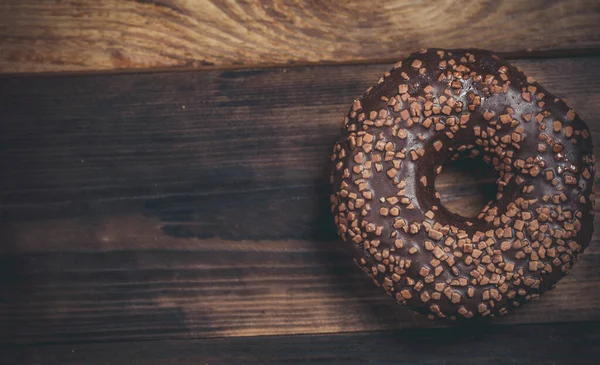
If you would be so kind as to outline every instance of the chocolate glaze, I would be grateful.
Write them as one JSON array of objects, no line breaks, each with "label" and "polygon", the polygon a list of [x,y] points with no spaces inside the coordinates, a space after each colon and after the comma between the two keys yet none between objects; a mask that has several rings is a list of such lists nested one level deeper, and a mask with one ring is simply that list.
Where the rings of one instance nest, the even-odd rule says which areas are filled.
[{"label": "chocolate glaze", "polygon": [[[548,92],[530,77],[489,51],[429,49],[412,55],[400,62],[352,105],[344,123],[341,137],[334,147],[331,205],[340,237],[351,244],[356,254],[356,263],[397,301],[431,317],[456,319],[498,315],[538,297],[567,273],[590,241],[593,230],[593,164],[592,143],[588,127],[565,103]],[[441,203],[433,183],[443,163],[456,158],[481,158],[498,172],[498,198],[485,206],[477,218],[469,219],[450,212]]]}]

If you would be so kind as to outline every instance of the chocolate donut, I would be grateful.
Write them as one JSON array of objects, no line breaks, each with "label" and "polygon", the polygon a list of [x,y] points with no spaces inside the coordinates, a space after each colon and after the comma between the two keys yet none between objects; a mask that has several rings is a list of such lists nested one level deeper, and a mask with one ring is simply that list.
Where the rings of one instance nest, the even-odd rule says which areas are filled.
[{"label": "chocolate donut", "polygon": [[[533,79],[491,52],[482,50],[430,50],[415,53],[397,64],[380,79],[379,83],[353,102],[333,152],[331,207],[339,235],[354,248],[356,263],[395,300],[431,318],[459,319],[500,315],[533,299],[551,288],[571,269],[577,258],[589,243],[593,232],[593,193],[594,161],[589,127],[563,101],[548,92]],[[451,212],[442,204],[433,184],[444,163],[461,158],[480,158],[497,172],[497,197],[485,206],[477,217],[470,219]]]}]

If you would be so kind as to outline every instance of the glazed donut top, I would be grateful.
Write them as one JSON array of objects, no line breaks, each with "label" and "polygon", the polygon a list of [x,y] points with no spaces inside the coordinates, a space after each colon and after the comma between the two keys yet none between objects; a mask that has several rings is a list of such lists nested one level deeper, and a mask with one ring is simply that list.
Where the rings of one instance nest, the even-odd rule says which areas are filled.
[{"label": "glazed donut top", "polygon": [[[592,144],[588,127],[563,101],[552,95],[531,78],[490,52],[482,50],[436,50],[421,51],[400,62],[352,105],[344,123],[341,137],[334,147],[331,205],[339,235],[354,248],[358,265],[399,302],[431,317],[456,319],[499,315],[532,299],[549,289],[570,270],[578,255],[589,243],[593,229],[593,165]],[[481,158],[497,171],[497,196],[473,220],[454,214],[444,207],[433,185],[445,162],[459,158]]]}]

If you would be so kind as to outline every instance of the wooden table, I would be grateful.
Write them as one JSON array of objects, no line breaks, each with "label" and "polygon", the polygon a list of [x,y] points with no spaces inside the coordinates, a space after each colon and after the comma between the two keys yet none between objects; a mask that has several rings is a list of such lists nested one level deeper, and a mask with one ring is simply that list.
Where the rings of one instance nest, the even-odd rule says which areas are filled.
[{"label": "wooden table", "polygon": [[[404,0],[336,2],[322,1],[80,1],[4,0],[0,8],[0,362],[20,364],[239,364],[243,363],[310,364],[374,363],[379,364],[597,364],[600,346],[600,229],[570,275],[542,299],[505,317],[483,324],[460,326],[432,322],[393,303],[353,266],[344,245],[337,239],[328,208],[327,160],[348,105],[401,57],[424,46],[495,48],[570,104],[592,128],[595,144],[600,142],[600,7],[596,1],[412,1]],[[467,178],[464,166],[456,165],[435,182],[449,208],[472,213],[481,207],[483,197],[472,192],[490,187],[490,177]]]}]

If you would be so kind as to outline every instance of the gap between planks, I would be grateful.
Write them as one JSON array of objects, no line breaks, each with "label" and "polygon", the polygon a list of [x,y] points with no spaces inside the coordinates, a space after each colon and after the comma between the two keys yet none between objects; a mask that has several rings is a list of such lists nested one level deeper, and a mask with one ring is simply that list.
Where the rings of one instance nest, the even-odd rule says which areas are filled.
[{"label": "gap between planks", "polygon": [[[104,75],[123,75],[134,74],[184,72],[182,73],[209,71],[236,71],[270,69],[278,69],[291,70],[295,68],[318,67],[365,66],[380,64],[388,64],[392,65],[410,54],[410,52],[403,55],[387,58],[370,58],[357,60],[305,62],[283,63],[264,63],[220,65],[204,66],[200,67],[188,66],[155,67],[149,68],[123,68],[59,71],[21,72],[0,72],[0,80],[4,78],[43,77],[95,76]],[[499,52],[497,54],[510,61],[545,60],[579,58],[600,57],[600,47],[589,48],[534,50]],[[420,51],[416,48],[413,52]]]}]

